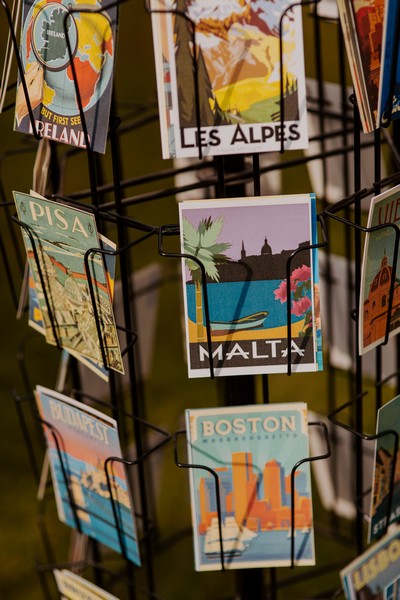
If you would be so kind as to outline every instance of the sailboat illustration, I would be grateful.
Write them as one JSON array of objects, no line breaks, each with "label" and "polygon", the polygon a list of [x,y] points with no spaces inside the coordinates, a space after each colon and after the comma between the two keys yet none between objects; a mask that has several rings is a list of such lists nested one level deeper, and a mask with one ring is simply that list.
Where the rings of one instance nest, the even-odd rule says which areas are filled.
[{"label": "sailboat illustration", "polygon": [[[228,515],[222,525],[222,531],[223,551],[232,554],[241,554],[249,545],[253,539],[257,537],[257,534],[244,526],[239,528],[234,517]],[[205,536],[204,547],[204,553],[208,555],[218,555],[221,549],[218,518],[212,518],[211,524],[208,528]]]}]

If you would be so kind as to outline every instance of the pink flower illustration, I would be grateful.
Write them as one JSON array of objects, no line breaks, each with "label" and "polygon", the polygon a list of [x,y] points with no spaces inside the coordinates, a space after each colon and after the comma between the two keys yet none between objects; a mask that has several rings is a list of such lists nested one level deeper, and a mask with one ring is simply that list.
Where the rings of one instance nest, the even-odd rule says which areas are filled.
[{"label": "pink flower illustration", "polygon": [[297,316],[302,316],[311,306],[311,299],[306,296],[305,296],[300,299],[292,302],[292,306],[291,313]]},{"label": "pink flower illustration", "polygon": [[294,282],[304,282],[310,279],[311,277],[311,268],[308,266],[303,264],[301,267],[299,267],[292,272],[291,279],[291,284]]},{"label": "pink flower illustration", "polygon": [[291,304],[291,314],[304,319],[302,329],[299,333],[300,336],[305,335],[311,335],[313,326],[312,301],[310,297],[311,285],[311,268],[304,264],[292,272],[290,279],[290,296],[288,300],[287,279],[282,280],[278,288],[274,290],[275,300],[279,300],[282,304],[289,301]]},{"label": "pink flower illustration", "polygon": [[280,300],[281,304],[287,301],[287,287],[286,280],[282,280],[278,288],[274,290],[275,298],[276,300]]},{"label": "pink flower illustration", "polygon": [[[282,280],[278,288],[274,290],[275,298],[276,300],[280,300],[282,304],[283,303],[287,301],[287,287],[286,280]],[[290,286],[290,290],[295,292],[296,288],[296,283],[292,281],[291,281]]]}]

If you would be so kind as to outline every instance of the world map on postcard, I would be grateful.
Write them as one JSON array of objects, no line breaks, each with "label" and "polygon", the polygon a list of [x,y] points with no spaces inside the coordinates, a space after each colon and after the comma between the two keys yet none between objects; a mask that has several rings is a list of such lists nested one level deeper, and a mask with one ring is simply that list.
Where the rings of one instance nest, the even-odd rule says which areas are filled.
[{"label": "world map on postcard", "polygon": [[[85,3],[47,0],[37,0],[33,2],[24,1],[21,34],[21,59],[36,131],[41,137],[83,148],[87,145],[79,107],[78,88],[91,148],[104,154],[106,145],[114,63],[117,10],[115,6],[106,11],[101,11],[102,3],[94,0]],[[15,116],[15,130],[26,133],[34,133],[22,84],[19,78],[17,90]]]}]

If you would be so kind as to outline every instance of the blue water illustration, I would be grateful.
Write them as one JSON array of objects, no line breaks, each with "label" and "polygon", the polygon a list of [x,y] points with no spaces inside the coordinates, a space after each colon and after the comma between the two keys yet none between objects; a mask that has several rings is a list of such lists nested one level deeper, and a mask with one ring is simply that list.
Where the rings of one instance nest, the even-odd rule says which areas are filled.
[{"label": "blue water illustration", "polygon": [[[286,561],[289,566],[291,558],[291,530],[280,530],[278,531],[262,531],[257,534],[257,538],[250,541],[245,549],[241,553],[224,552],[224,562],[227,564],[231,563],[236,564],[255,562],[264,563],[269,560],[274,561]],[[296,529],[294,552],[294,561],[311,561],[314,557],[313,550],[313,537],[310,530],[304,531],[300,529]],[[220,553],[211,556],[204,553],[203,549],[205,536],[201,536],[200,560],[202,565],[221,564]]]},{"label": "blue water illustration", "polygon": [[[51,458],[64,511],[66,524],[77,529],[77,518],[82,532],[118,552],[126,554],[127,558],[136,564],[140,565],[139,551],[132,511],[127,507],[118,502],[114,502],[117,519],[117,524],[114,515],[112,503],[110,499],[83,485],[79,486],[83,496],[84,506],[81,499],[74,495],[74,500],[77,505],[76,510],[72,509],[65,480],[61,467],[58,452],[52,448]],[[81,473],[92,470],[94,466],[67,455],[62,452],[62,459],[69,478],[80,480]],[[120,478],[115,477],[115,481],[123,490],[127,491],[126,482]]]},{"label": "blue water illustration", "polygon": [[[287,304],[275,299],[274,291],[279,287],[281,280],[256,280],[258,281],[211,283],[207,284],[208,301],[210,317],[210,321],[230,321],[262,311],[269,311],[261,329],[267,329],[287,325]],[[187,295],[188,315],[190,320],[196,323],[195,306],[195,286],[191,284],[186,284]],[[301,321],[303,317],[291,316],[291,324]]]}]

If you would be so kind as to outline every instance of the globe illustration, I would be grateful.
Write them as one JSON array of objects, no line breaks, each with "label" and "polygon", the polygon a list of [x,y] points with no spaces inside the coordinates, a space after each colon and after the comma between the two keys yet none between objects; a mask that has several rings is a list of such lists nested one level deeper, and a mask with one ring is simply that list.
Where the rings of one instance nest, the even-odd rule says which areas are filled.
[{"label": "globe illustration", "polygon": [[[22,36],[22,59],[25,72],[36,62],[44,68],[44,83],[42,104],[55,113],[65,116],[77,115],[79,111],[75,86],[73,68],[74,67],[83,109],[88,110],[97,103],[104,92],[112,75],[114,46],[111,21],[105,13],[69,12],[68,7],[78,8],[79,4],[40,0],[33,4],[27,16]],[[99,8],[100,4],[95,3],[92,8]]]}]

